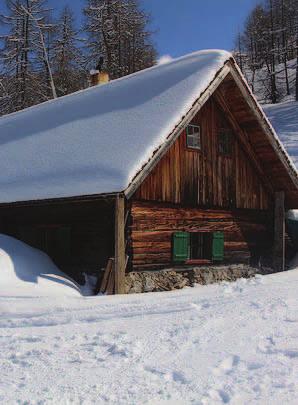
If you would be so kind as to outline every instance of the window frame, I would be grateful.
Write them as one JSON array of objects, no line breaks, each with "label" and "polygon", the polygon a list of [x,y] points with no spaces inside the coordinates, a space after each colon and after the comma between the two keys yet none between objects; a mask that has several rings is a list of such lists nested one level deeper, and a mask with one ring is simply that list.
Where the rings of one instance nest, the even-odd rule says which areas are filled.
[{"label": "window frame", "polygon": [[190,232],[190,254],[189,256],[190,260],[207,260],[211,261],[212,259],[212,245],[213,233],[211,232]]},{"label": "window frame", "polygon": [[[223,261],[225,256],[224,239],[224,232],[220,231],[210,232],[195,232],[177,231],[172,233],[172,260],[174,264],[209,264]],[[193,252],[195,248],[193,241],[196,237],[198,248],[201,242],[202,258],[194,257]],[[183,245],[178,242],[179,247],[177,249],[177,242],[180,238],[184,240]],[[205,254],[207,250],[208,254]],[[181,251],[181,246],[182,248],[182,254]]]},{"label": "window frame", "polygon": [[[195,150],[197,151],[201,151],[202,149],[202,134],[201,125],[199,124],[191,123],[187,125],[186,130],[186,145],[187,149]],[[190,145],[189,143],[189,139],[196,139],[195,134],[198,134],[199,145]],[[197,133],[195,132],[191,134],[190,135],[189,130],[190,128],[195,129],[193,128],[198,129],[198,132]]]}]

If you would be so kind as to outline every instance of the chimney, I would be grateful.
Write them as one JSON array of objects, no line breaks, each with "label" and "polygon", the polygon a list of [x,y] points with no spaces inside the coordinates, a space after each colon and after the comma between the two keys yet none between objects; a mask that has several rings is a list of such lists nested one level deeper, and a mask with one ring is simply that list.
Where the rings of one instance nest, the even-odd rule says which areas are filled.
[{"label": "chimney", "polygon": [[103,57],[101,57],[97,66],[95,70],[91,70],[90,73],[90,78],[91,86],[93,86],[105,84],[109,82],[109,76],[108,72],[104,71],[102,68],[104,60]]},{"label": "chimney", "polygon": [[103,71],[95,70],[91,70],[90,72],[90,76],[91,86],[93,86],[105,84],[109,82],[109,75],[107,72]]}]

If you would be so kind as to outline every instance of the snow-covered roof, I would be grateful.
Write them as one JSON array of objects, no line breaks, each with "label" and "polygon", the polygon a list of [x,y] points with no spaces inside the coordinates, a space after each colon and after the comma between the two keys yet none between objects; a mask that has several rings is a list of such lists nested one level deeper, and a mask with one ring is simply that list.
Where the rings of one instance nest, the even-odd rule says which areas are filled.
[{"label": "snow-covered roof", "polygon": [[200,95],[208,86],[219,70],[231,56],[229,52],[217,50],[207,50],[193,53],[175,60],[111,82],[105,85],[91,88],[0,118],[0,203],[100,194],[124,191],[134,178],[191,108]]}]

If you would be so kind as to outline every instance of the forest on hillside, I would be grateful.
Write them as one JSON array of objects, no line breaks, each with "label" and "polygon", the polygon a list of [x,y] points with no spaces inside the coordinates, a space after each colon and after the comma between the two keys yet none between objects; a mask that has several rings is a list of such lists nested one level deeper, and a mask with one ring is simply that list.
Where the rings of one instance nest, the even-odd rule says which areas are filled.
[{"label": "forest on hillside", "polygon": [[234,55],[242,71],[246,77],[253,91],[263,103],[276,103],[292,95],[298,100],[298,0],[263,0],[256,5],[248,16],[242,31],[237,36]]},{"label": "forest on hillside", "polygon": [[152,33],[149,28],[150,15],[142,10],[137,0],[86,0],[82,11],[83,17],[82,27],[78,29],[74,13],[70,6],[65,7],[60,13],[54,9],[51,0],[6,0],[6,12],[0,15],[0,115],[11,113],[56,97],[66,95],[88,86],[88,71],[96,67],[100,59],[103,58],[103,68],[107,69],[112,79],[121,77],[151,66],[155,64],[157,55],[153,42]]},{"label": "forest on hillside", "polygon": [[[0,116],[58,97],[89,87],[89,70],[95,68],[102,58],[105,68],[109,73],[112,80],[152,66],[156,63],[157,55],[153,39],[153,33],[150,29],[151,16],[141,8],[139,0],[83,0],[82,19],[79,23],[70,5],[59,11],[53,7],[53,0],[5,0],[5,12],[0,15]],[[234,55],[253,91],[262,103],[276,103],[290,97],[295,97],[298,102],[298,0],[260,0],[248,16],[243,28],[235,40]]]}]

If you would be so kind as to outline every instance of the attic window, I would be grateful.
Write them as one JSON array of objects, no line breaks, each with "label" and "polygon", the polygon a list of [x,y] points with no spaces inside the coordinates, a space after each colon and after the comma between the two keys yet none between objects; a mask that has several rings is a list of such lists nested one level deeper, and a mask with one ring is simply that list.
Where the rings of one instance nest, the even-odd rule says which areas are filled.
[{"label": "attic window", "polygon": [[219,149],[219,153],[226,156],[230,156],[232,152],[232,132],[230,129],[224,128],[220,128],[219,132],[218,141]]},{"label": "attic window", "polygon": [[199,125],[189,124],[187,127],[186,131],[187,137],[187,147],[189,148],[201,150],[201,128]]}]

